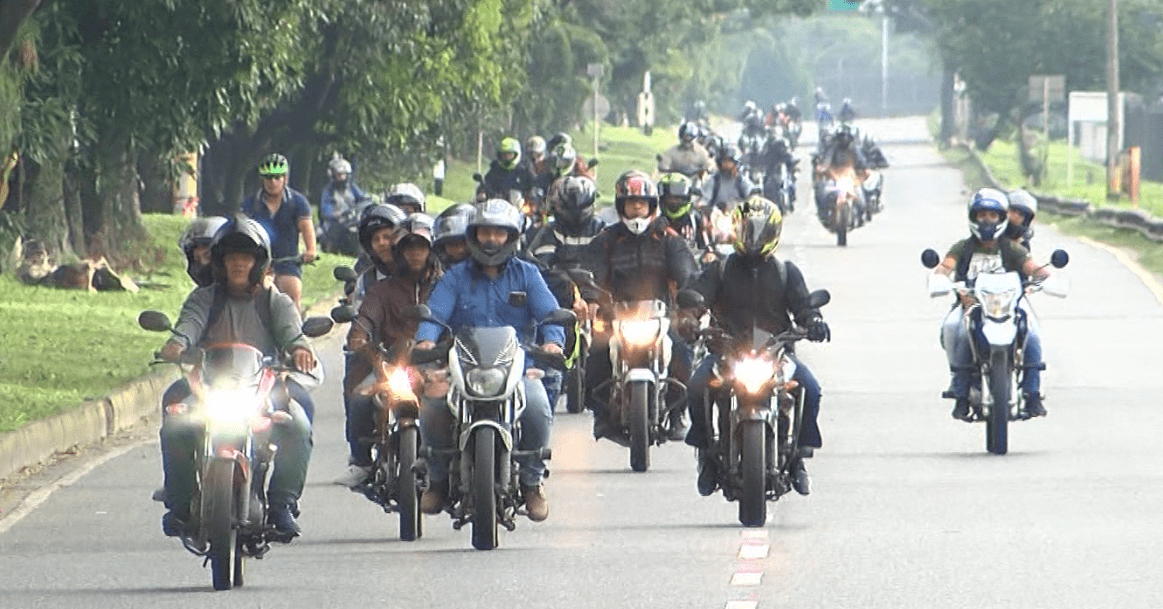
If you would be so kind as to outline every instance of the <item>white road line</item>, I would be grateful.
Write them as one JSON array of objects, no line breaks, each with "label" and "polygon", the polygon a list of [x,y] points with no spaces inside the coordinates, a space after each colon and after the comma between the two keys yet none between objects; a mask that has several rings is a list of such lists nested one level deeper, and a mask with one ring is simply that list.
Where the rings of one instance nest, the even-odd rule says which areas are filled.
[{"label": "white road line", "polygon": [[763,572],[761,571],[753,572],[741,571],[735,573],[732,577],[730,585],[735,586],[759,586],[761,583]]},{"label": "white road line", "polygon": [[761,544],[745,544],[740,547],[738,558],[746,560],[755,560],[767,558],[770,548],[769,544],[763,543]]},{"label": "white road line", "polygon": [[132,450],[156,441],[156,439],[145,439],[127,446],[122,447],[95,458],[79,468],[58,480],[35,491],[26,497],[16,509],[0,519],[0,534],[5,533],[46,501],[53,492],[73,484],[99,466]]},{"label": "white road line", "polygon": [[1105,251],[1111,254],[1130,271],[1139,278],[1160,304],[1163,305],[1163,286],[1155,278],[1151,272],[1146,269],[1124,251],[1118,248],[1094,240],[1084,236],[1080,236],[1076,238],[1085,244]]},{"label": "white road line", "polygon": [[757,609],[758,605],[758,601],[750,600],[734,600],[726,602],[725,609]]}]

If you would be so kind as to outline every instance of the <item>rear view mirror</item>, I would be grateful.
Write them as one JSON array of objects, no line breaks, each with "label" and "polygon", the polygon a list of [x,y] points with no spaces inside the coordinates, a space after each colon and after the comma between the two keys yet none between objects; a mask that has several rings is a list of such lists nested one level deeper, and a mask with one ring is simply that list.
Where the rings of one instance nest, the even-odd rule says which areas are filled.
[{"label": "rear view mirror", "polygon": [[305,336],[313,338],[322,336],[330,332],[333,327],[334,323],[331,318],[323,316],[314,316],[308,318],[303,322],[301,330]]},{"label": "rear view mirror", "polygon": [[921,260],[924,267],[932,269],[936,267],[940,261],[939,256],[935,250],[931,249],[927,249],[922,252]]},{"label": "rear view mirror", "polygon": [[819,308],[827,305],[830,301],[830,294],[827,290],[821,289],[813,291],[809,295],[809,306],[812,308]]},{"label": "rear view mirror", "polygon": [[416,322],[425,320],[430,318],[432,314],[430,308],[424,304],[418,304],[404,309],[403,316],[407,320]]},{"label": "rear view mirror", "polygon": [[1065,250],[1059,249],[1053,252],[1049,263],[1056,268],[1062,268],[1068,264],[1069,260],[1069,255]]},{"label": "rear view mirror", "polygon": [[164,332],[172,330],[172,325],[168,317],[164,313],[153,310],[147,310],[140,313],[138,319],[139,326],[146,330],[156,332]]},{"label": "rear view mirror", "polygon": [[543,319],[541,323],[545,324],[566,326],[576,323],[577,319],[576,313],[569,309],[559,308],[554,310]]},{"label": "rear view mirror", "polygon": [[575,282],[579,284],[588,285],[594,283],[594,276],[592,272],[588,270],[579,268],[574,268],[567,271],[570,278]]},{"label": "rear view mirror", "polygon": [[509,293],[508,303],[515,308],[524,308],[527,303],[527,293],[523,291],[514,291]]},{"label": "rear view mirror", "polygon": [[479,183],[483,183],[483,178],[481,174],[479,173],[473,173],[472,175],[472,179],[477,182]]},{"label": "rear view mirror", "polygon": [[679,306],[683,308],[703,308],[705,305],[705,299],[701,293],[693,290],[681,290],[676,296],[676,301]]},{"label": "rear view mirror", "polygon": [[337,306],[331,310],[330,315],[331,319],[338,323],[350,323],[356,318],[356,312],[353,306]]},{"label": "rear view mirror", "polygon": [[591,169],[595,167],[599,164],[599,160],[595,158],[591,158],[587,163],[587,167]]},{"label": "rear view mirror", "polygon": [[355,282],[358,278],[358,274],[351,267],[345,266],[336,266],[333,271],[333,276],[336,280],[344,282]]}]

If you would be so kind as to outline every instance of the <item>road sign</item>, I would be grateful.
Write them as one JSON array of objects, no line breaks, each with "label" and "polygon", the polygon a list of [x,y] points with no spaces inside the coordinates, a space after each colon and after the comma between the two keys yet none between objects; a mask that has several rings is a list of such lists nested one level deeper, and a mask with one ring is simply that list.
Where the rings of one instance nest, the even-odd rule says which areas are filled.
[{"label": "road sign", "polygon": [[[597,95],[597,109],[599,117],[604,117],[608,115],[611,109],[609,100],[605,96]],[[593,97],[587,97],[583,106],[582,116],[587,117],[594,117],[594,101]]]},{"label": "road sign", "polygon": [[587,65],[586,74],[592,78],[601,78],[604,74],[604,64],[598,63],[592,63]]},{"label": "road sign", "polygon": [[1044,102],[1043,95],[1047,94],[1048,101],[1052,102],[1059,101],[1064,101],[1066,98],[1065,75],[1030,75],[1028,82],[1029,95],[1028,99],[1032,102]]}]

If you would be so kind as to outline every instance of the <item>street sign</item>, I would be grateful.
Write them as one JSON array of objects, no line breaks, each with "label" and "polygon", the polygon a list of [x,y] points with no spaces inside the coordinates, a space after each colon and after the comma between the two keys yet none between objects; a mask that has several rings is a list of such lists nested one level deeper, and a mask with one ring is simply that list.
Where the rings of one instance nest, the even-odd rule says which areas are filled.
[{"label": "street sign", "polygon": [[587,69],[586,72],[589,77],[594,78],[601,78],[604,74],[604,64],[598,63],[592,63],[587,65]]},{"label": "street sign", "polygon": [[[605,96],[597,95],[597,111],[599,117],[604,117],[608,115],[611,109],[609,100]],[[593,97],[587,97],[583,105],[582,117],[594,117],[594,101]]]},{"label": "street sign", "polygon": [[1029,95],[1028,99],[1032,102],[1044,102],[1043,95],[1047,94],[1048,101],[1052,102],[1059,101],[1064,101],[1066,98],[1065,75],[1030,75],[1028,82]]}]

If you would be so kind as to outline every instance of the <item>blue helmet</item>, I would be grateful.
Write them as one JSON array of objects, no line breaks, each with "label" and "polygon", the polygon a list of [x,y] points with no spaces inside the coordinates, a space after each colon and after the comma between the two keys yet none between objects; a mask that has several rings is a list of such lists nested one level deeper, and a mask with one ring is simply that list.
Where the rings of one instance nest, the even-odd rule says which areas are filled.
[{"label": "blue helmet", "polygon": [[[975,192],[968,206],[968,220],[971,234],[981,242],[989,242],[1001,236],[1006,229],[1008,222],[1009,201],[1007,195],[999,190],[991,188],[983,188]],[[999,217],[998,222],[978,221],[976,217],[977,213],[983,211],[996,211]]]}]

